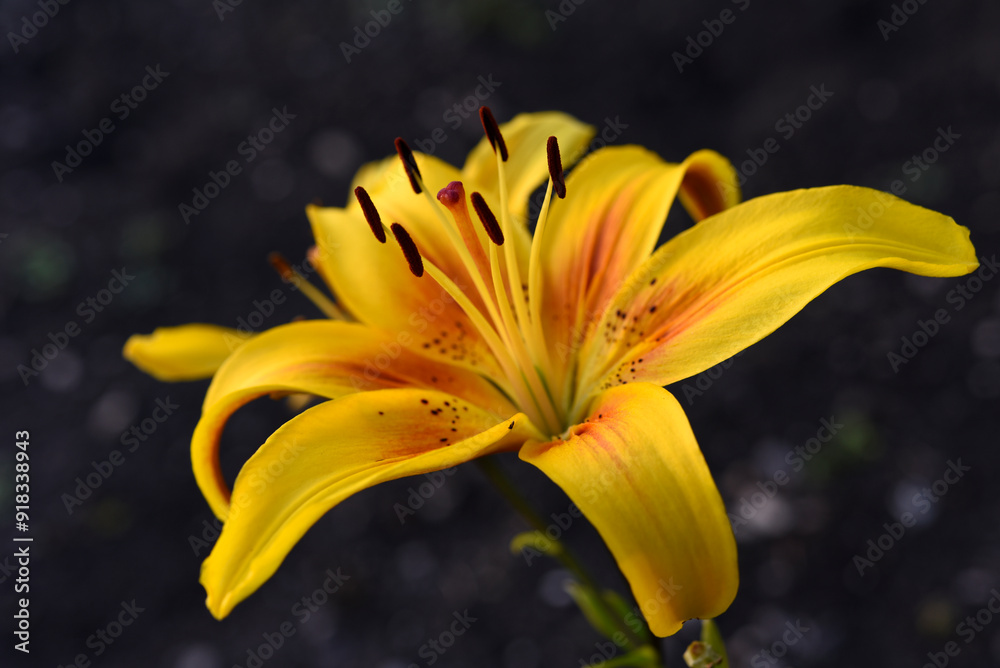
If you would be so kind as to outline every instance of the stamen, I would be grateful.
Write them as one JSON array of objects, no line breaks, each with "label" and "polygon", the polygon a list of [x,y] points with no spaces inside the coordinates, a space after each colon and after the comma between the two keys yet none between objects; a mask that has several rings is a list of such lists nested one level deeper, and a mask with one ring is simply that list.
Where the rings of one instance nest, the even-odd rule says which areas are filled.
[{"label": "stamen", "polygon": [[357,186],[354,191],[356,197],[360,205],[365,218],[373,233],[380,243],[386,243],[387,238],[383,226],[380,216],[370,197],[363,187]]},{"label": "stamen", "polygon": [[491,144],[495,152],[499,149],[499,153],[503,161],[506,162],[508,158],[508,151],[504,140],[497,123],[490,109],[486,106],[482,106],[479,111],[480,116],[484,129],[485,133]]},{"label": "stamen", "polygon": [[398,223],[392,223],[390,228],[408,263],[411,272],[418,278],[422,276],[424,272],[423,262],[420,254],[415,244],[407,231]]},{"label": "stamen", "polygon": [[[468,316],[493,352],[506,374],[505,380],[516,384],[504,387],[510,396],[517,396],[520,406],[526,409],[533,404],[540,410],[539,421],[551,434],[554,426],[560,424],[552,409],[551,405],[539,400],[539,393],[543,388],[533,388],[531,378],[525,374],[523,365],[510,356],[519,352],[510,339],[511,330],[496,330],[487,323],[482,313],[462,290],[432,262],[428,261],[427,270],[433,280],[437,282]],[[491,252],[495,254],[497,250],[493,246]]]},{"label": "stamen", "polygon": [[482,222],[487,234],[493,243],[498,246],[502,246],[504,242],[504,236],[501,228],[496,218],[486,203],[482,195],[478,192],[473,192],[470,197],[474,208],[477,214]]},{"label": "stamen", "polygon": [[[563,183],[561,164],[556,137],[550,137],[547,143],[547,157],[550,175],[532,239],[529,256],[528,295],[528,302],[530,310],[531,332],[531,339],[537,346],[544,346],[545,336],[541,320],[543,296],[542,284],[541,253],[542,239],[546,238],[546,225],[553,194],[556,190],[557,178],[559,183]],[[557,371],[555,358],[549,354],[541,356],[545,371],[550,377],[562,375],[565,380],[564,397],[568,396],[566,388],[571,388],[572,374]]]},{"label": "stamen", "polygon": [[283,281],[290,282],[294,280],[295,274],[285,257],[280,252],[271,252],[268,256],[268,261],[277,272]]},{"label": "stamen", "polygon": [[400,136],[395,139],[395,147],[403,165],[410,182],[411,186],[416,194],[420,194],[422,192],[419,181],[422,177],[412,152],[406,142]]},{"label": "stamen", "polygon": [[[505,244],[504,251],[506,276],[502,276],[500,271],[494,274],[494,289],[505,327],[508,331],[517,335],[518,340],[515,350],[520,362],[522,374],[531,389],[537,404],[549,425],[561,424],[550,393],[539,373],[538,363],[546,358],[544,341],[535,337],[529,325],[529,317],[523,285],[521,281],[514,244]],[[510,212],[504,162],[507,157],[507,151],[498,127],[488,108],[481,108],[480,114],[488,135],[494,134],[497,142],[495,153],[499,186],[499,198],[501,217],[499,225],[487,206],[482,208],[491,214],[483,222],[489,232],[489,220],[497,230],[510,229]],[[496,246],[490,248],[491,264],[499,267]],[[511,310],[511,300],[516,314],[516,321]],[[477,213],[483,213],[477,208]]]},{"label": "stamen", "polygon": [[[273,252],[268,255],[268,260],[284,281],[289,283],[298,289],[328,317],[337,320],[349,320],[346,314],[331,300],[290,265],[285,257],[277,252]],[[310,257],[310,262],[316,267],[320,266]]]},{"label": "stamen", "polygon": [[550,136],[547,141],[547,157],[549,173],[556,193],[560,199],[564,199],[566,195],[566,189],[558,143],[555,136]]}]

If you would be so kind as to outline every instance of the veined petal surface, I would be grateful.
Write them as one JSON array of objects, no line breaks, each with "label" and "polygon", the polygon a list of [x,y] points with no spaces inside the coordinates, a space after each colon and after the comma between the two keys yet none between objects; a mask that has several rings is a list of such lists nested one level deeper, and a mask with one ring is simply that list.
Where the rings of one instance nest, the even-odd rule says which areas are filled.
[{"label": "veined petal surface", "polygon": [[527,438],[539,438],[538,432],[522,413],[501,419],[453,395],[426,389],[391,389],[353,394],[310,408],[278,429],[245,464],[235,482],[232,508],[217,543],[202,568],[201,581],[207,592],[207,606],[216,617],[222,618],[273,574],[293,546],[324,513],[351,495],[385,481],[448,468],[486,454],[518,448]]},{"label": "veined petal surface", "polygon": [[629,280],[612,301],[587,345],[587,369],[582,382],[593,391],[627,382],[646,381],[662,386],[694,375],[721,362],[770,334],[830,286],[850,275],[873,267],[887,267],[933,277],[966,275],[979,265],[966,228],[956,224],[951,218],[872,189],[849,186],[834,186],[773,194],[751,200],[710,217],[666,243]]},{"label": "veined petal surface", "polygon": [[482,377],[461,368],[442,364],[412,352],[404,346],[405,338],[360,324],[326,320],[314,320],[291,323],[268,330],[241,348],[224,363],[215,376],[206,395],[201,416],[192,439],[192,461],[197,482],[216,515],[225,520],[229,510],[229,489],[220,471],[218,451],[220,435],[226,421],[238,408],[259,397],[275,393],[304,393],[331,399],[356,392],[401,387],[424,387],[454,394],[496,416],[510,415],[516,410],[503,394]]},{"label": "veined petal surface", "polygon": [[540,240],[545,286],[543,312],[547,318],[546,327],[555,358],[566,359],[566,351],[577,349],[614,295],[637,267],[649,257],[655,247],[668,213],[683,184],[688,183],[687,202],[696,218],[735,204],[739,193],[734,171],[729,162],[716,153],[705,150],[697,152],[680,164],[669,163],[639,145],[604,148],[587,157],[567,178],[567,199],[554,201]]},{"label": "veined petal surface", "polygon": [[559,485],[601,534],[626,578],[653,634],[663,637],[676,633],[687,618],[713,618],[727,609],[735,596],[738,580],[735,539],[722,501],[681,407],[667,390],[644,382],[608,390],[595,399],[584,422],[571,428],[566,440],[543,443],[530,442],[519,452],[522,459],[538,467]]}]

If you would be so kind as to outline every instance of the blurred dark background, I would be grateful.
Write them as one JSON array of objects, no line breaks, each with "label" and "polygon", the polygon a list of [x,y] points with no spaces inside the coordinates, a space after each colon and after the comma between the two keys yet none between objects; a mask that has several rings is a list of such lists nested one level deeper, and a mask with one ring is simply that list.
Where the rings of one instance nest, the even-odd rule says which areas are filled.
[{"label": "blurred dark background", "polygon": [[[319,314],[271,270],[264,259],[274,249],[301,263],[311,239],[303,208],[311,200],[343,205],[354,170],[391,152],[394,136],[426,141],[440,127],[447,137],[434,152],[459,165],[481,134],[478,121],[447,115],[486,79],[496,88],[485,100],[501,121],[523,111],[560,109],[593,124],[615,143],[640,143],[675,161],[700,148],[714,148],[742,165],[771,137],[781,146],[762,166],[746,164],[745,196],[845,182],[883,189],[902,179],[908,200],[944,212],[970,228],[980,257],[996,253],[1000,204],[1000,5],[984,1],[612,2],[599,0],[440,2],[360,3],[194,2],[3,1],[0,91],[0,381],[4,384],[0,468],[5,537],[13,532],[14,432],[31,431],[31,655],[13,652],[13,541],[0,548],[6,666],[70,666],[79,654],[96,666],[203,668],[258,665],[252,654],[283,625],[294,630],[262,665],[403,668],[418,666],[569,667],[603,659],[602,642],[562,592],[556,563],[511,556],[506,544],[524,525],[473,466],[460,467],[416,513],[401,522],[395,510],[425,478],[395,481],[351,498],[318,523],[265,586],[220,623],[206,611],[197,572],[211,541],[211,515],[192,478],[187,448],[208,382],[163,385],[133,368],[119,353],[129,334],[193,321],[235,326],[276,288],[288,295],[262,327]],[[895,666],[1000,664],[1000,624],[987,606],[1000,604],[1000,530],[997,495],[1000,376],[1000,301],[995,280],[927,279],[879,269],[843,281],[769,338],[711,374],[672,387],[686,409],[731,513],[754,515],[738,526],[742,589],[720,622],[735,666]],[[295,118],[188,224],[178,210],[239,152],[241,141],[266,126],[276,107]],[[241,411],[227,429],[223,448],[228,475],[290,414],[284,403],[262,400]],[[626,591],[595,531],[579,520],[564,534],[605,584]],[[533,470],[510,457],[502,462],[546,515],[566,512],[567,498]],[[888,360],[941,308],[949,318],[911,359],[894,370]],[[125,459],[83,502],[67,504],[68,495],[117,448]],[[81,329],[37,375],[18,372],[71,321]],[[824,419],[843,426],[799,471],[785,456],[817,435]],[[121,435],[151,417],[159,399],[178,407],[130,453]],[[465,611],[477,620],[443,655],[422,647]],[[305,619],[302,605],[337,568],[351,579]],[[808,101],[813,86],[833,94],[798,127],[781,121]],[[697,626],[664,643],[668,665],[676,667]],[[754,495],[780,470],[789,480],[757,510]],[[392,18],[355,51],[345,49],[374,17]],[[107,303],[99,303],[115,270],[135,277]],[[74,168],[65,154],[89,136],[101,140]],[[917,522],[899,538],[880,538],[907,511]],[[957,460],[970,469],[954,483],[933,486]],[[690,221],[676,208],[667,229],[680,230]],[[810,629],[787,643],[786,623]],[[939,153],[934,138],[951,130],[952,142]]]}]

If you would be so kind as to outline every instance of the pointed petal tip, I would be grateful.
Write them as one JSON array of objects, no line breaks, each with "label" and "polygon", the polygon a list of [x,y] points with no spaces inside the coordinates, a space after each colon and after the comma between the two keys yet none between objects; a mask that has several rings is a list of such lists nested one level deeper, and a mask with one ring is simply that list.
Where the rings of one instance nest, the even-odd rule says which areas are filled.
[{"label": "pointed petal tip", "polygon": [[224,609],[218,602],[213,600],[211,596],[207,596],[206,599],[206,607],[214,618],[218,621],[222,621],[228,616],[232,609],[232,606],[228,606]]},{"label": "pointed petal tip", "polygon": [[189,381],[210,378],[229,355],[251,337],[236,330],[213,325],[198,323],[172,327],[159,327],[149,334],[136,334],[129,337],[122,349],[123,357],[144,372],[163,382]]},{"label": "pointed petal tip", "polygon": [[214,582],[208,574],[212,571],[211,555],[203,562],[200,581],[206,592],[205,606],[215,619],[221,621],[227,617],[242,599],[236,600],[233,591],[220,591],[222,587],[221,583]]},{"label": "pointed petal tip", "polygon": [[[395,388],[354,394],[310,408],[278,429],[245,464],[234,484],[233,510],[211,552],[202,564],[200,580],[207,593],[206,605],[215,617],[222,619],[273,575],[291,549],[321,516],[353,494],[389,480],[450,468],[481,456],[515,450],[528,439],[541,436],[522,412],[498,422],[496,415],[473,404],[461,403],[461,420],[452,433],[446,418],[427,420],[427,403],[459,409],[458,397],[433,390]],[[271,476],[264,491],[255,488],[263,475]],[[276,464],[283,467],[279,476],[268,473]],[[509,423],[518,426],[511,432]]]},{"label": "pointed petal tip", "polygon": [[133,334],[126,341],[122,349],[122,357],[144,372],[157,377],[150,367],[143,359],[143,351],[149,347],[153,335]]},{"label": "pointed petal tip", "polygon": [[150,335],[132,334],[126,341],[123,347],[122,352],[123,357],[127,360],[134,363],[137,347],[142,346],[142,339],[148,339]]}]

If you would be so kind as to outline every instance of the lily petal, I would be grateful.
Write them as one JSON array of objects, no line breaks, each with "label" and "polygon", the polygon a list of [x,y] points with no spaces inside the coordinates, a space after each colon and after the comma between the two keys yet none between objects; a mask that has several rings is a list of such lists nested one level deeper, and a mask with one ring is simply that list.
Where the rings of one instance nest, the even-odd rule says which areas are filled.
[{"label": "lily petal", "polygon": [[401,387],[426,387],[453,394],[496,415],[510,415],[515,408],[494,386],[478,375],[457,367],[445,365],[409,351],[401,343],[405,338],[359,324],[325,320],[292,322],[264,332],[234,353],[216,373],[206,395],[201,416],[192,439],[192,460],[196,480],[216,515],[224,520],[229,512],[229,488],[222,475],[218,457],[219,440],[226,421],[240,407],[259,397],[276,393],[303,393],[331,399],[356,392]]},{"label": "lily petal", "polygon": [[540,240],[546,292],[542,311],[547,315],[548,336],[558,357],[561,350],[575,350],[586,335],[588,324],[595,322],[627,278],[653,252],[668,213],[679,191],[696,219],[733,205],[738,201],[739,191],[734,170],[727,160],[718,154],[707,150],[696,152],[679,164],[667,163],[654,153],[638,146],[607,147],[587,157],[567,178],[567,199],[554,202]]},{"label": "lily petal", "polygon": [[[548,167],[546,145],[549,136],[556,136],[559,142],[564,167],[568,168],[581,157],[595,133],[595,128],[564,113],[552,111],[520,114],[499,126],[510,154],[505,169],[508,181],[509,209],[515,220],[523,225],[527,222],[529,199],[534,190],[548,179]],[[462,176],[468,183],[467,189],[479,188],[495,195],[499,191],[496,158],[488,139],[484,137],[470,153],[462,170]]]},{"label": "lily petal", "polygon": [[979,265],[967,230],[949,217],[868,188],[835,186],[774,194],[750,200],[707,219],[668,242],[634,274],[614,298],[589,344],[590,368],[584,380],[596,389],[635,380],[665,385],[707,370],[770,334],[830,286],[851,274],[874,267],[887,267],[931,277],[958,276],[971,272]]},{"label": "lily petal", "polygon": [[309,409],[280,427],[245,464],[234,485],[233,509],[209,558],[203,563],[201,581],[207,592],[207,606],[218,619],[226,616],[236,604],[253,592],[274,573],[291,548],[322,515],[350,495],[385,481],[445,469],[487,454],[516,448],[528,438],[538,438],[538,432],[521,413],[500,421],[493,415],[450,394],[420,389],[393,389],[353,394]]},{"label": "lily petal", "polygon": [[687,618],[713,618],[727,609],[737,593],[738,573],[735,540],[720,496],[681,407],[667,390],[650,384],[638,383],[609,390],[595,398],[586,421],[570,429],[567,440],[544,443],[530,442],[519,452],[522,459],[538,467],[560,486],[597,529],[614,556],[654,634],[661,637],[676,633]]},{"label": "lily petal", "polygon": [[211,377],[230,354],[253,336],[236,330],[208,324],[191,324],[182,326],[157,328],[151,335],[132,335],[127,341],[123,349],[123,356],[143,371],[159,380],[167,382],[197,380]]},{"label": "lily petal", "polygon": [[709,150],[699,150],[687,158],[682,164],[686,169],[679,193],[680,200],[691,216],[698,221],[741,203],[741,190],[738,183],[736,169],[730,161],[719,153]]}]

